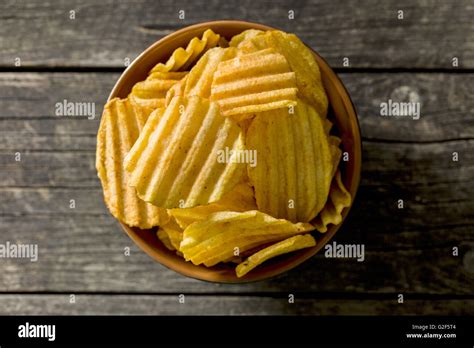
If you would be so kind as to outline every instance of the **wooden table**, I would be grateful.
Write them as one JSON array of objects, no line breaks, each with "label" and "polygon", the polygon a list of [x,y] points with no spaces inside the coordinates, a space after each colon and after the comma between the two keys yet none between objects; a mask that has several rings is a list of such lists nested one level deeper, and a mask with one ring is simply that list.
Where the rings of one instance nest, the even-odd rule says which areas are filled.
[{"label": "wooden table", "polygon": [[[39,261],[0,259],[0,314],[389,314],[474,314],[474,73],[474,1],[302,1],[147,1],[23,1],[7,0],[0,5],[0,243],[38,243]],[[358,111],[363,138],[363,169],[361,185],[353,209],[336,239],[339,243],[363,243],[367,252],[364,263],[351,259],[329,259],[320,254],[298,268],[272,280],[242,285],[212,284],[187,278],[162,267],[136,248],[104,207],[101,189],[94,166],[96,138],[102,107],[126,60],[134,58],[152,42],[181,27],[203,21],[230,18],[261,22],[295,33],[324,56],[346,84]],[[380,103],[388,100],[421,101],[421,116],[419,120],[380,117]],[[95,103],[97,118],[55,116],[55,104],[64,100]],[[185,305],[178,302],[178,294],[186,294]],[[295,303],[288,304],[288,294],[295,294]],[[398,294],[404,294],[404,304],[398,304]],[[185,11],[185,20],[178,19],[180,9]],[[288,19],[289,10],[294,10],[295,20]],[[124,248],[130,247],[131,256],[124,256]],[[399,198],[405,203],[403,209],[398,208]],[[458,256],[453,255],[453,246],[459,248]],[[458,153],[458,161],[453,161],[453,152]],[[14,160],[18,152],[22,161]]]}]

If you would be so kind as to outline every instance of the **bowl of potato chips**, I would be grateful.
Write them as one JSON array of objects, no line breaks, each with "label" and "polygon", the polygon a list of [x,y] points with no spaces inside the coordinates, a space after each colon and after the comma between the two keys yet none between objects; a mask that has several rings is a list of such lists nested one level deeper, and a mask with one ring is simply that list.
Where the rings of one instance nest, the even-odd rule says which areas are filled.
[{"label": "bowl of potato chips", "polygon": [[156,261],[184,275],[208,281],[232,283],[260,280],[283,273],[315,255],[334,235],[346,217],[358,188],[361,166],[361,141],[356,112],[344,85],[324,60],[296,36],[261,24],[238,21],[215,21],[190,26],[168,35],[145,50],[124,72],[114,87],[104,108],[97,138],[96,166],[103,190],[105,204],[133,241]]}]

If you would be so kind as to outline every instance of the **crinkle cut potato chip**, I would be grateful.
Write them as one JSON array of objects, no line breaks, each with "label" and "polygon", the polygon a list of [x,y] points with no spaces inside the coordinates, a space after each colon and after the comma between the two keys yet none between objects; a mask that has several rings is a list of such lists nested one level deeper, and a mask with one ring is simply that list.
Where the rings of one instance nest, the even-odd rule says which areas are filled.
[{"label": "crinkle cut potato chip", "polygon": [[321,116],[325,117],[327,113],[328,101],[323,85],[319,68],[312,52],[296,35],[287,33],[280,31],[267,31],[266,34],[253,36],[240,43],[239,48],[243,54],[269,48],[273,48],[287,59],[289,65],[296,75],[296,82],[298,89],[298,96],[311,104]]},{"label": "crinkle cut potato chip", "polygon": [[316,240],[309,234],[304,235],[297,235],[289,238],[265,248],[257,252],[249,257],[243,262],[239,264],[236,268],[236,273],[238,277],[242,277],[259,265],[268,260],[274,257],[284,254],[299,250],[305,248],[312,247],[316,245]]},{"label": "crinkle cut potato chip", "polygon": [[211,86],[214,74],[220,62],[227,60],[236,56],[238,51],[233,47],[227,48],[216,47],[206,52],[192,69],[184,81],[171,90],[169,92],[167,96],[167,103],[169,103],[174,96],[199,96],[205,98],[209,98],[211,94]]},{"label": "crinkle cut potato chip", "polygon": [[212,31],[210,28],[203,33],[202,39],[195,37],[190,41],[185,50],[181,47],[175,50],[165,64],[159,62],[149,73],[159,72],[180,71],[184,71],[194,64],[203,53],[219,44],[220,36]]},{"label": "crinkle cut potato chip", "polygon": [[333,126],[333,125],[332,121],[327,118],[325,118],[323,124],[326,134],[329,136],[331,130]]},{"label": "crinkle cut potato chip", "polygon": [[165,100],[167,92],[175,85],[181,81],[187,74],[187,72],[156,72],[149,75],[146,80],[136,83],[133,87],[129,97],[134,102],[146,110],[148,114],[155,109],[165,107]]},{"label": "crinkle cut potato chip", "polygon": [[[129,100],[115,98],[108,102],[104,109],[98,133],[97,142],[96,166],[103,189],[105,202],[112,215],[129,226],[135,226],[143,229],[147,229],[162,223],[166,223],[169,218],[166,211],[145,202],[138,198],[134,189],[128,186],[129,178],[123,167],[123,160],[137,138],[140,131],[146,121],[146,117],[140,109],[135,107]],[[156,113],[160,113],[164,110],[158,109]]]},{"label": "crinkle cut potato chip", "polygon": [[342,151],[339,147],[342,140],[338,137],[333,135],[330,135],[328,139],[329,144],[330,148],[331,156],[333,160],[332,171],[331,178],[335,175],[336,171],[338,168],[339,163],[342,156]]},{"label": "crinkle cut potato chip", "polygon": [[256,210],[257,208],[254,196],[253,189],[248,182],[244,182],[239,184],[231,191],[225,195],[217,202],[202,206],[197,206],[193,208],[179,209],[179,208],[167,210],[168,212],[176,221],[179,226],[184,229],[192,223],[198,221],[207,219],[210,214],[221,211],[229,211],[240,212],[252,210]]},{"label": "crinkle cut potato chip", "polygon": [[217,102],[224,116],[239,115],[235,120],[239,121],[247,117],[253,117],[252,113],[266,111],[295,105],[297,92],[295,74],[291,70],[285,57],[272,49],[268,49],[244,55],[219,63],[217,70],[214,74],[211,90],[211,100]]},{"label": "crinkle cut potato chip", "polygon": [[341,174],[339,170],[338,170],[332,182],[328,200],[324,208],[316,218],[314,225],[317,230],[322,233],[327,232],[329,224],[339,225],[342,221],[342,211],[346,208],[350,207],[352,199],[350,194],[345,187],[342,181]]},{"label": "crinkle cut potato chip", "polygon": [[236,56],[238,51],[234,48],[221,48],[217,47],[208,51],[193,68],[190,73],[189,78],[187,79],[184,91],[184,95],[191,96],[200,96],[205,98],[209,98],[211,94],[211,87],[214,76],[219,64],[220,63]]},{"label": "crinkle cut potato chip", "polygon": [[330,146],[331,156],[333,160],[333,164],[332,177],[334,176],[336,171],[338,168],[339,163],[342,156],[342,151],[339,147],[342,141],[341,138],[338,137],[334,135],[330,135],[331,127],[332,129],[333,123],[327,118],[325,118],[323,123],[324,125],[325,133],[326,133],[328,137],[328,141]]},{"label": "crinkle cut potato chip", "polygon": [[185,76],[178,82],[171,87],[166,94],[165,101],[165,106],[168,106],[171,102],[172,99],[176,96],[183,96],[184,94],[184,90],[189,74]]},{"label": "crinkle cut potato chip", "polygon": [[316,216],[323,207],[327,199],[331,182],[333,161],[327,136],[324,129],[323,120],[312,107],[299,99],[292,115],[288,109],[275,110],[258,114],[254,119],[247,133],[247,149],[258,151],[258,163],[255,167],[248,166],[248,174],[251,183],[254,187],[258,209],[274,217],[287,219],[294,222],[309,222]]},{"label": "crinkle cut potato chip", "polygon": [[157,232],[157,236],[159,239],[168,250],[176,250],[176,249],[171,243],[171,241],[168,235],[163,229],[159,228]]},{"label": "crinkle cut potato chip", "polygon": [[229,41],[229,46],[239,48],[240,45],[250,39],[256,36],[264,34],[264,31],[255,29],[248,29],[237,35],[233,36],[230,42]]},{"label": "crinkle cut potato chip", "polygon": [[175,219],[172,216],[168,222],[160,226],[157,234],[159,239],[162,240],[166,247],[171,250],[178,250],[181,242],[183,238],[183,229],[177,224]]},{"label": "crinkle cut potato chip", "polygon": [[199,97],[178,97],[173,99],[161,118],[150,118],[142,133],[125,160],[125,167],[130,176],[130,185],[135,188],[140,198],[157,206],[167,208],[187,208],[216,202],[243,180],[247,164],[232,160],[236,157],[225,155],[233,152],[238,153],[245,150],[243,135],[240,127],[231,120],[222,116],[216,104]]},{"label": "crinkle cut potato chip", "polygon": [[186,260],[191,262],[196,265],[203,264],[209,267],[234,257],[236,250],[241,253],[267,243],[280,241],[294,235],[301,234],[312,230],[314,227],[307,223],[298,223],[294,224],[284,219],[276,219],[259,211],[254,211],[244,212],[218,212],[211,215],[207,220],[195,222],[187,227],[184,231],[183,240],[180,245],[180,250]]}]

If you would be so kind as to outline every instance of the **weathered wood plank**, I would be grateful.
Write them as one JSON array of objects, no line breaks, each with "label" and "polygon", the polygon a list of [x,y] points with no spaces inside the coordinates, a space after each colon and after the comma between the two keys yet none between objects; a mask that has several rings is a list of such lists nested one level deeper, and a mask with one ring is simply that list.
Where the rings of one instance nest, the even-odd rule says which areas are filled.
[{"label": "weathered wood plank", "polygon": [[[410,248],[424,248],[454,245],[463,241],[472,240],[472,218],[473,204],[472,200],[435,198],[443,195],[442,187],[452,191],[451,185],[434,187],[432,196],[425,193],[424,201],[404,199],[405,209],[398,209],[397,195],[386,191],[379,193],[375,192],[372,187],[362,185],[346,225],[347,234],[339,233],[343,241],[363,240],[365,244],[376,250],[392,250]],[[78,189],[67,188],[47,189],[18,188],[2,189],[0,211],[2,219],[1,230],[5,239],[8,235],[6,231],[14,228],[15,223],[22,221],[31,225],[24,225],[20,232],[11,236],[19,236],[23,233],[27,234],[30,229],[47,230],[54,227],[56,220],[63,227],[62,218],[86,222],[90,225],[81,226],[88,230],[95,228],[108,233],[107,229],[120,230],[117,226],[99,224],[101,218],[112,220],[102,200],[102,193],[99,187],[93,189],[78,187]],[[469,192],[472,185],[457,185],[455,191],[464,193]],[[71,208],[71,200],[74,200],[74,208]],[[394,187],[395,192],[399,187]],[[433,197],[433,202],[429,201]]]},{"label": "weathered wood plank", "polygon": [[[366,184],[374,187],[387,185],[409,186],[426,185],[419,190],[431,191],[429,184],[441,184],[445,186],[442,190],[448,190],[457,184],[464,185],[474,178],[474,155],[472,151],[474,144],[474,140],[460,140],[438,143],[392,143],[363,141],[363,172],[362,179],[366,180]],[[37,151],[22,150],[18,149],[20,158],[18,162],[16,152],[1,150],[0,155],[0,187],[19,186],[43,187],[66,186],[73,187],[86,186],[97,187],[97,182],[94,164],[95,158],[95,149],[84,151],[63,151],[59,149],[50,151],[41,150]],[[467,192],[455,192],[459,198],[468,199],[470,191],[467,184]],[[453,160],[453,153],[457,153],[458,160]],[[414,187],[408,187],[412,191]],[[452,198],[450,194],[446,197]]]},{"label": "weathered wood plank", "polygon": [[[431,240],[418,240],[419,245],[413,240],[406,245],[401,241],[396,241],[391,234],[422,232],[434,238],[436,234],[430,230],[438,230],[439,237],[434,239],[444,245],[453,239],[458,241],[456,230],[462,231],[473,224],[472,214],[474,202],[472,196],[472,184],[468,183],[447,185],[443,184],[428,186],[429,190],[424,190],[408,185],[403,192],[400,186],[393,186],[392,190],[385,188],[375,188],[363,184],[360,188],[355,204],[351,212],[351,237],[369,235],[375,245],[383,245],[385,238],[393,242],[402,243],[402,248],[408,245],[420,246],[429,245]],[[37,188],[1,188],[0,211],[3,217],[17,217],[21,220],[27,215],[56,218],[66,214],[79,219],[85,216],[109,215],[102,200],[102,193],[100,187],[91,188],[78,186],[79,187]],[[456,197],[445,198],[454,191],[461,195],[470,196],[466,199]],[[404,209],[398,209],[398,197],[403,197]],[[36,227],[47,228],[50,221]],[[74,208],[70,207],[73,199]],[[415,189],[419,191],[410,192]]]},{"label": "weathered wood plank", "polygon": [[[23,66],[68,66],[123,67],[125,58],[134,58],[150,44],[174,30],[198,22],[228,18],[262,22],[295,33],[316,49],[334,66],[342,66],[344,56],[350,58],[350,67],[389,67],[452,68],[452,58],[457,56],[461,68],[474,68],[474,29],[473,25],[474,9],[470,0],[457,1],[455,5],[449,2],[439,0],[409,1],[392,0],[383,2],[372,0],[352,2],[330,0],[297,2],[288,0],[268,1],[243,0],[236,2],[218,0],[202,3],[183,0],[147,1],[77,1],[53,0],[38,2],[21,2],[10,0],[0,3],[0,46],[2,50],[0,66],[14,68],[15,58],[20,58]],[[185,20],[178,19],[180,9],[185,11]],[[294,10],[294,20],[289,19],[289,10]],[[403,10],[403,20],[398,19],[398,10]],[[70,19],[70,10],[75,10],[75,19]]]},{"label": "weathered wood plank", "polygon": [[[424,233],[406,231],[397,235],[391,232],[372,235],[373,230],[366,231],[350,219],[338,233],[336,240],[341,243],[361,243],[365,245],[365,262],[358,262],[354,259],[328,259],[321,253],[298,268],[277,278],[255,283],[239,285],[212,284],[183,277],[155,262],[136,247],[120,229],[117,223],[107,215],[78,215],[64,213],[52,216],[40,215],[2,216],[0,243],[38,243],[39,254],[37,263],[24,259],[1,259],[0,292],[18,291],[105,292],[149,292],[156,293],[179,292],[191,293],[290,292],[385,294],[418,294],[471,295],[474,284],[474,239],[468,229],[435,230],[433,240],[429,230]],[[452,256],[452,245],[459,246],[459,257]],[[124,256],[124,247],[130,247],[131,256]],[[353,234],[356,227],[365,233]]]},{"label": "weathered wood plank", "polygon": [[[432,142],[453,139],[474,139],[474,101],[471,95],[474,88],[474,74],[412,74],[408,73],[390,74],[340,74],[356,107],[363,137],[367,139],[374,139],[413,142]],[[420,117],[417,121],[409,117],[380,117],[381,103],[387,103],[389,99],[396,102],[420,102]]]},{"label": "weathered wood plank", "polygon": [[[392,141],[421,142],[474,138],[474,101],[471,95],[474,88],[474,74],[402,73],[398,74],[388,73],[375,74],[360,73],[340,74],[348,89],[358,111],[362,134],[367,139],[376,139]],[[93,150],[95,146],[95,137],[104,103],[110,90],[119,75],[115,73],[26,73],[18,74],[0,72],[0,149],[5,150]],[[390,99],[397,101],[418,100],[421,104],[421,116],[419,120],[380,116],[380,103]],[[96,118],[90,120],[85,117],[55,116],[55,104],[64,101],[95,103]]]},{"label": "weathered wood plank", "polygon": [[[0,73],[0,104],[1,108],[0,118],[21,118],[32,119],[49,117],[57,121],[58,125],[54,126],[53,130],[61,130],[61,123],[64,119],[69,120],[83,121],[98,125],[98,121],[102,112],[103,105],[114,84],[120,75],[115,73],[6,73]],[[85,117],[55,117],[56,103],[61,103],[65,100],[72,102],[86,102],[94,104],[97,118],[90,120]]]},{"label": "weathered wood plank", "polygon": [[[20,186],[23,187],[65,187],[76,188],[81,187],[96,188],[100,186],[95,167],[95,153],[90,151],[84,152],[20,152],[2,153],[0,150],[0,187]],[[18,155],[21,161],[16,161]]]},{"label": "weathered wood plank", "polygon": [[474,313],[474,300],[470,299],[422,300],[412,300],[408,298],[404,304],[397,304],[396,300],[376,300],[324,299],[326,300],[300,298],[295,293],[295,302],[289,305],[287,295],[277,298],[244,296],[201,296],[185,295],[185,304],[178,303],[178,295],[116,295],[112,296],[100,295],[75,295],[75,303],[71,304],[69,294],[62,295],[0,295],[0,315],[153,315],[324,315],[468,315]]},{"label": "weathered wood plank", "polygon": [[[10,118],[4,118],[0,117],[0,148],[3,154],[9,152],[12,154],[18,151],[51,151],[72,152],[84,151],[91,152],[95,151],[97,130],[99,125],[99,119],[96,121],[77,118],[67,118],[63,117],[53,118],[46,118],[36,117],[32,119]],[[103,108],[100,109],[98,118],[99,118]]]}]

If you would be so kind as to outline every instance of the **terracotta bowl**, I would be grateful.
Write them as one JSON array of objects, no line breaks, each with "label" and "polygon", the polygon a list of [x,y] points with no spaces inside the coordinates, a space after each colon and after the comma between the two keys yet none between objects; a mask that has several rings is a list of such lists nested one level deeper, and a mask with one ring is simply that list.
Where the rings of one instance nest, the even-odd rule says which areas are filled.
[{"label": "terracotta bowl", "polygon": [[[204,266],[196,266],[168,250],[159,240],[153,230],[142,230],[130,227],[122,223],[122,227],[131,239],[145,252],[154,259],[169,268],[186,276],[207,281],[227,283],[238,283],[261,280],[278,275],[295,267],[316,254],[335,234],[341,225],[331,225],[328,231],[324,234],[313,233],[317,238],[317,246],[275,258],[268,261],[241,278],[236,278],[234,267],[223,264],[208,268]],[[126,98],[135,83],[145,79],[149,70],[158,62],[164,62],[177,47],[185,47],[193,37],[200,37],[205,30],[209,28],[228,39],[237,34],[247,29],[271,30],[275,28],[260,24],[241,21],[224,20],[202,23],[186,27],[171,34],[154,43],[135,59],[119,78],[110,95],[109,100],[115,97]],[[323,82],[328,95],[330,104],[328,117],[334,122],[342,141],[342,148],[349,153],[350,161],[342,162],[342,172],[343,182],[354,198],[359,184],[361,165],[361,143],[359,127],[355,109],[343,84],[331,68],[315,51],[315,57],[320,67]],[[343,222],[348,213],[349,209],[345,209],[343,213]]]}]

